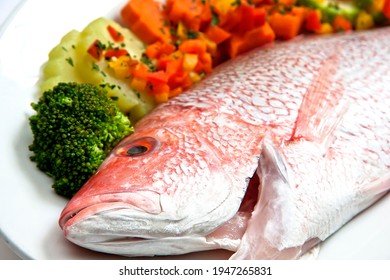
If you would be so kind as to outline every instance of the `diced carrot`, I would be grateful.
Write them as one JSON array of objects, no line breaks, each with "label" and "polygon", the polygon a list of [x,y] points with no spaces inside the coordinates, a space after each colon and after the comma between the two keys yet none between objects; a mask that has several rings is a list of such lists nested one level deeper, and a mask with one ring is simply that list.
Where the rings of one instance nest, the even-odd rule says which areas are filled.
[{"label": "diced carrot", "polygon": [[199,58],[200,58],[194,70],[195,70],[195,72],[199,74],[204,73],[210,73],[212,69],[212,58],[210,53],[206,52],[202,54],[201,54]]},{"label": "diced carrot", "polygon": [[240,4],[235,5],[231,4],[235,2],[231,1],[230,8],[225,13],[219,14],[219,26],[225,30],[231,33],[239,33],[242,35],[246,32],[264,24],[266,20],[266,10],[262,7],[258,7],[254,6],[252,2],[244,0],[240,0]]},{"label": "diced carrot", "polygon": [[237,31],[241,34],[245,34],[248,31],[253,29],[254,27],[254,14],[255,8],[253,5],[245,4],[241,4],[239,7],[237,12],[241,13],[240,14],[241,20],[239,26],[239,31]]},{"label": "diced carrot", "polygon": [[169,86],[167,84],[155,83],[149,83],[148,92],[148,93],[153,94],[168,94],[170,90]]},{"label": "diced carrot", "polygon": [[158,71],[156,72],[148,72],[146,80],[148,85],[148,92],[152,94],[156,94],[167,93],[169,92],[169,87],[167,83],[168,82],[168,78],[167,74],[163,71]]},{"label": "diced carrot", "polygon": [[275,12],[269,16],[269,23],[272,29],[274,30],[276,37],[284,40],[288,40],[293,38],[297,36],[300,33],[302,21],[300,17],[292,14],[282,14],[278,12]]},{"label": "diced carrot", "polygon": [[219,26],[223,28],[225,30],[231,33],[235,32],[240,23],[242,19],[241,17],[241,13],[237,13],[237,6],[230,6],[230,8],[227,12],[223,14],[219,14]]},{"label": "diced carrot", "polygon": [[166,71],[169,76],[169,77],[173,75],[182,71],[183,63],[183,57],[182,57],[178,59],[174,59],[167,63],[166,70]]},{"label": "diced carrot", "polygon": [[108,24],[107,29],[112,39],[116,42],[123,42],[124,38],[123,34],[116,30],[115,28],[110,25],[109,26]]},{"label": "diced carrot", "polygon": [[301,25],[304,23],[307,13],[310,10],[306,7],[300,6],[293,6],[290,11],[289,14],[291,14],[299,18],[300,22],[300,26]]},{"label": "diced carrot", "polygon": [[210,21],[212,17],[211,11],[208,2],[201,0],[176,0],[174,1],[171,0],[167,1],[166,10],[169,18],[172,22],[176,24],[182,22],[189,30],[196,31],[200,31],[201,26],[205,23]]},{"label": "diced carrot", "polygon": [[344,17],[340,15],[339,15],[335,17],[332,24],[334,32],[347,31],[352,30],[352,25],[350,21]]},{"label": "diced carrot", "polygon": [[131,71],[130,71],[133,76],[134,77],[144,79],[146,79],[149,72],[149,70],[147,66],[146,65],[142,63],[138,63],[136,66],[131,69]]},{"label": "diced carrot", "polygon": [[102,59],[103,57],[103,53],[105,48],[103,44],[97,38],[91,45],[88,49],[87,52],[98,61]]},{"label": "diced carrot", "polygon": [[176,87],[178,88],[171,89],[169,93],[169,98],[176,96],[182,93],[183,91],[182,87]]},{"label": "diced carrot", "polygon": [[308,12],[306,16],[305,26],[305,30],[315,32],[317,32],[321,30],[321,11],[319,10],[312,10]]},{"label": "diced carrot", "polygon": [[163,55],[168,55],[175,51],[176,49],[177,48],[173,45],[169,43],[164,43],[160,41],[158,41],[154,43],[147,46],[147,47],[145,50],[145,54],[151,59],[157,59],[161,57]]},{"label": "diced carrot", "polygon": [[205,33],[208,38],[217,44],[219,44],[225,41],[230,38],[231,34],[220,27],[216,25],[214,26],[210,26],[206,29]]},{"label": "diced carrot", "polygon": [[288,7],[292,7],[297,1],[298,0],[277,0],[279,1],[274,1],[276,4],[276,2],[283,5],[284,6]]},{"label": "diced carrot", "polygon": [[127,50],[125,49],[109,49],[105,51],[104,56],[107,59],[111,59],[109,58],[115,57],[117,58],[121,56],[128,56],[129,54]]},{"label": "diced carrot", "polygon": [[265,9],[262,7],[258,8],[257,7],[254,11],[254,26],[257,27],[262,26],[266,21],[267,14]]},{"label": "diced carrot", "polygon": [[121,12],[121,16],[123,20],[135,34],[137,36],[144,42],[148,44],[154,43],[155,41],[170,42],[171,38],[170,32],[168,24],[168,19],[164,13],[159,3],[153,0],[129,0],[129,2],[122,8]]},{"label": "diced carrot", "polygon": [[156,72],[148,72],[146,77],[147,79],[147,81],[154,83],[166,83],[168,82],[168,78],[167,74],[163,71],[158,71]]},{"label": "diced carrot", "polygon": [[[183,82],[187,77],[188,73],[184,71],[183,72],[182,65],[179,65],[179,63],[172,63],[168,65],[167,69],[167,73],[169,77],[168,85],[172,88],[183,87]],[[177,69],[176,71],[173,69]]]},{"label": "diced carrot", "polygon": [[383,12],[383,14],[387,17],[385,18],[390,19],[390,0],[385,0],[382,12]]},{"label": "diced carrot", "polygon": [[179,46],[179,50],[185,53],[194,54],[201,54],[207,51],[207,47],[205,42],[203,40],[199,39],[191,39],[181,42],[183,43]]},{"label": "diced carrot", "polygon": [[182,52],[177,51],[169,55],[164,55],[160,57],[157,61],[156,65],[158,70],[164,70],[168,71],[168,70],[169,65],[176,65],[175,66],[174,71],[172,67],[173,66],[170,66],[170,68],[172,72],[181,70],[182,64],[182,59],[183,55]]},{"label": "diced carrot", "polygon": [[273,42],[275,39],[275,35],[274,31],[267,22],[262,26],[258,27],[246,33],[244,36],[235,34],[229,41],[228,47],[228,51],[230,58],[233,58],[240,54],[250,50],[257,47]]}]

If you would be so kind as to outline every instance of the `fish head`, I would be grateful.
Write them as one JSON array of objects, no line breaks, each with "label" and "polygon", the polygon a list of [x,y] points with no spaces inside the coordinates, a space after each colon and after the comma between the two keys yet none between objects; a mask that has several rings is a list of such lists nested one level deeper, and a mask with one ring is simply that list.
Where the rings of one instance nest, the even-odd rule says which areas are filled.
[{"label": "fish head", "polygon": [[[140,245],[149,242],[158,242],[159,246],[170,243],[173,238],[187,238],[183,246],[194,246],[188,239],[197,240],[202,239],[232,217],[237,211],[246,190],[235,190],[232,174],[224,169],[224,163],[213,145],[203,137],[196,127],[183,128],[183,123],[154,126],[137,130],[119,143],[102,164],[98,170],[69,202],[62,212],[59,222],[67,239],[84,247],[119,254],[117,249],[108,249],[107,245],[113,247],[121,243],[121,248],[131,247],[135,250],[127,249],[126,254],[134,255],[145,254],[145,247]],[[156,252],[166,251],[168,255],[174,253],[172,248],[178,246],[175,240],[175,246],[167,245],[170,249],[156,248]],[[194,248],[180,248],[178,253],[190,251]],[[197,243],[197,249],[202,247]]]}]

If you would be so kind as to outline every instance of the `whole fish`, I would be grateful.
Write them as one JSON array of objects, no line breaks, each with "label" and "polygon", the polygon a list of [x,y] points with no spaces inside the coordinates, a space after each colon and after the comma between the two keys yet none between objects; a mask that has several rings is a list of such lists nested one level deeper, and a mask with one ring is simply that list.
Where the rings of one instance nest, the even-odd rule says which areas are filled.
[{"label": "whole fish", "polygon": [[319,242],[325,239],[353,217],[383,196],[390,188],[390,44],[390,28],[383,28],[364,32],[304,38],[254,50],[220,66],[194,88],[159,106],[137,124],[134,133],[125,139],[115,148],[96,173],[70,201],[61,214],[59,223],[67,239],[83,247],[102,252],[130,256],[169,255],[224,248],[233,252],[232,259],[297,259]]}]

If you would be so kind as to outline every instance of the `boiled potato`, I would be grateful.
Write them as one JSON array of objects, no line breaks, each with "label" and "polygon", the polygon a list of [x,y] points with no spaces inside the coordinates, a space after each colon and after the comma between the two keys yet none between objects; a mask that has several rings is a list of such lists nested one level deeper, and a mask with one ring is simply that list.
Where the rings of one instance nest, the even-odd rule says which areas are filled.
[{"label": "boiled potato", "polygon": [[[142,42],[133,34],[127,29],[122,27],[117,23],[111,20],[104,18],[98,18],[90,23],[80,32],[73,30],[64,36],[60,42],[49,54],[49,59],[43,68],[42,78],[40,84],[41,93],[50,89],[60,82],[81,82],[101,85],[105,84],[109,96],[114,98],[123,113],[127,114],[134,123],[138,120],[155,106],[154,97],[147,93],[136,92],[130,88],[129,81],[125,78],[120,79],[115,77],[114,73],[108,66],[108,62],[104,59],[97,60],[88,53],[88,48],[97,40],[107,46],[122,48],[126,49],[133,59],[140,59],[145,48]],[[119,32],[124,35],[124,41],[119,43],[114,42],[107,29],[110,24],[113,27]]]}]

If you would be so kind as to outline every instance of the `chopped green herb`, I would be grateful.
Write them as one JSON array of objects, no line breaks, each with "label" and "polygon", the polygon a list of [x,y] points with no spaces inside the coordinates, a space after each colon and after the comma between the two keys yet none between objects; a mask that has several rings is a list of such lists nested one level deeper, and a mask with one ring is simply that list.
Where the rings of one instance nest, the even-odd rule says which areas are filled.
[{"label": "chopped green herb", "polygon": [[198,37],[199,35],[199,33],[195,31],[189,30],[187,32],[187,38],[190,39],[194,39]]},{"label": "chopped green herb", "polygon": [[211,25],[212,27],[217,26],[220,22],[219,18],[217,13],[213,10],[212,12],[212,16]]},{"label": "chopped green herb", "polygon": [[108,41],[107,44],[106,50],[107,49],[113,49],[114,48],[114,44],[112,42]]},{"label": "chopped green herb", "polygon": [[231,6],[240,6],[242,4],[241,1],[242,0],[234,0],[231,4]]},{"label": "chopped green herb", "polygon": [[156,65],[145,55],[143,55],[140,60],[141,60],[142,63],[146,65],[146,66],[150,69],[148,70],[152,72],[156,70]]},{"label": "chopped green herb", "polygon": [[62,49],[67,52],[68,51],[66,47],[62,46]]},{"label": "chopped green herb", "polygon": [[92,62],[92,70],[96,71],[100,71],[100,69],[98,65],[94,62]]},{"label": "chopped green herb", "polygon": [[100,84],[100,87],[104,88],[108,88],[107,87],[111,89],[111,90],[116,89],[114,88],[118,86],[117,85],[106,83],[102,83],[104,84]]},{"label": "chopped green herb", "polygon": [[70,65],[73,67],[74,66],[73,59],[70,57],[65,59],[69,64]]},{"label": "chopped green herb", "polygon": [[177,30],[175,28],[171,27],[170,29],[170,33],[173,37],[174,36],[177,34]]},{"label": "chopped green herb", "polygon": [[111,96],[110,98],[115,101],[116,101],[120,98],[117,96]]},{"label": "chopped green herb", "polygon": [[101,42],[102,41],[97,40],[95,44],[96,47],[100,50],[105,50],[107,48],[106,45]]}]

